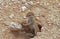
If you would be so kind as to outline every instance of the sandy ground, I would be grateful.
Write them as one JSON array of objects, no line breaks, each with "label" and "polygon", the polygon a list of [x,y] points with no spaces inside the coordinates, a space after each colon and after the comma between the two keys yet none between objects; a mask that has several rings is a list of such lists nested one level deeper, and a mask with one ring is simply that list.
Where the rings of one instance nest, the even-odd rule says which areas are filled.
[{"label": "sandy ground", "polygon": [[38,35],[33,38],[30,39],[60,39],[60,0],[0,0],[0,39],[29,39],[27,35],[23,34],[21,36],[20,32],[14,32],[12,33],[8,27],[8,24],[12,22],[18,23],[19,24],[22,20],[23,22],[24,17],[25,19],[26,13],[27,13],[31,11],[35,14],[36,18],[38,19],[42,26],[41,32],[39,32],[36,34]]}]

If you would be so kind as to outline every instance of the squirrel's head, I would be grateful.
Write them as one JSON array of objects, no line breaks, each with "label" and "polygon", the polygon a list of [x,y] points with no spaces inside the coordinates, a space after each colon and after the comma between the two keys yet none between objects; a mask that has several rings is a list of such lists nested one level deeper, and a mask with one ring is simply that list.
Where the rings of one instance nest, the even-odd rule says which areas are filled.
[{"label": "squirrel's head", "polygon": [[34,16],[34,13],[30,12],[28,13],[27,13],[26,17]]}]

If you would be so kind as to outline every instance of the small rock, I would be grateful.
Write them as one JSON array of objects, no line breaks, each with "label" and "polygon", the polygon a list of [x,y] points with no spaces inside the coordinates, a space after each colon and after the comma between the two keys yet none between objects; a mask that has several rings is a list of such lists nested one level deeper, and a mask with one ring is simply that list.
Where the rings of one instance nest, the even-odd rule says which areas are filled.
[{"label": "small rock", "polygon": [[8,17],[13,18],[14,16],[14,14],[10,14],[10,16]]},{"label": "small rock", "polygon": [[60,3],[58,4],[59,6],[60,4]]},{"label": "small rock", "polygon": [[27,16],[22,17],[25,19],[26,17]]},{"label": "small rock", "polygon": [[25,3],[25,5],[28,5],[28,3]]},{"label": "small rock", "polygon": [[22,29],[22,25],[14,22],[10,22],[9,25],[11,28],[16,29]]},{"label": "small rock", "polygon": [[14,1],[16,0],[11,0]]},{"label": "small rock", "polygon": [[22,2],[26,2],[26,0],[22,0]]},{"label": "small rock", "polygon": [[28,4],[33,5],[33,1],[29,1],[31,2],[28,2]]},{"label": "small rock", "polygon": [[2,19],[4,18],[0,18],[0,21],[4,20]]},{"label": "small rock", "polygon": [[22,11],[25,11],[27,7],[26,6],[22,6],[21,10],[22,8]]},{"label": "small rock", "polygon": [[36,3],[41,3],[39,1]]},{"label": "small rock", "polygon": [[0,0],[0,3],[4,2],[2,1],[4,0]]}]

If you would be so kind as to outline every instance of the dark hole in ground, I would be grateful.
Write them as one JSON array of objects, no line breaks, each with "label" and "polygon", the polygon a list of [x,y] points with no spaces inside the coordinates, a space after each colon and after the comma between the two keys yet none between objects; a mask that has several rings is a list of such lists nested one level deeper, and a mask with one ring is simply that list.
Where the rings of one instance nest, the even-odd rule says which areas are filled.
[{"label": "dark hole in ground", "polygon": [[38,26],[41,33],[41,29],[42,27],[39,23]]},{"label": "dark hole in ground", "polygon": [[[32,34],[34,35],[29,37],[33,38],[35,35],[35,30],[34,29]],[[39,23],[38,26],[41,33],[41,29],[42,27]]]}]

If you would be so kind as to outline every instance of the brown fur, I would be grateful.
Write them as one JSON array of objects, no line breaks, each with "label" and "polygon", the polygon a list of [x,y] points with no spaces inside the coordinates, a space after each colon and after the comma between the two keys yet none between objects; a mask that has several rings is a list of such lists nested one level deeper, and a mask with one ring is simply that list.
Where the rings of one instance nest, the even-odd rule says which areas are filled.
[{"label": "brown fur", "polygon": [[29,12],[26,16],[28,19],[28,23],[32,33],[35,35],[36,35],[36,33],[40,31],[37,23],[36,22],[36,18],[32,12]]}]

